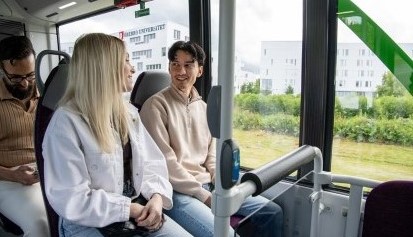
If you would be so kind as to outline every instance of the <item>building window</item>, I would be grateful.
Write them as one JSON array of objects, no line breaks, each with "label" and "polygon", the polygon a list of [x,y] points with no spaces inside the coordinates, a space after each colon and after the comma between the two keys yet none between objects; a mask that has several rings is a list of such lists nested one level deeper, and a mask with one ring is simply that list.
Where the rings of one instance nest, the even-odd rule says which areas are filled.
[{"label": "building window", "polygon": [[148,43],[150,39],[155,39],[155,33],[150,34],[144,35],[144,43]]},{"label": "building window", "polygon": [[143,71],[143,62],[138,62],[137,65],[137,71],[140,72],[138,71]]},{"label": "building window", "polygon": [[182,33],[178,30],[174,30],[174,38],[175,40],[179,40],[180,38],[180,33]]},{"label": "building window", "polygon": [[138,37],[131,37],[130,39],[130,43],[139,43],[141,40],[141,36],[136,36]]},{"label": "building window", "polygon": [[261,87],[262,90],[267,91],[271,91],[272,89],[272,80],[270,79],[262,79],[261,82],[262,82]]},{"label": "building window", "polygon": [[132,59],[140,59],[141,56],[146,56],[147,58],[151,58],[152,56],[152,49],[150,49],[148,50],[133,51],[132,54]]},{"label": "building window", "polygon": [[162,56],[161,54],[162,57],[166,56],[166,47],[162,47]]},{"label": "building window", "polygon": [[146,70],[158,70],[162,69],[161,66],[161,64],[149,64],[151,65],[146,65]]}]

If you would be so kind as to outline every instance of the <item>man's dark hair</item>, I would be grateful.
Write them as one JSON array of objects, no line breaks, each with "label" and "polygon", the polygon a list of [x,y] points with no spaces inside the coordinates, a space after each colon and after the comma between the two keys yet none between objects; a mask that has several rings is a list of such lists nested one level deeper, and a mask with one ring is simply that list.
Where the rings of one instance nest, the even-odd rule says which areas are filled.
[{"label": "man's dark hair", "polygon": [[32,54],[35,56],[35,52],[32,45],[31,41],[25,36],[11,36],[9,37],[4,39],[0,41],[0,59],[1,61],[5,60],[9,60],[12,65],[14,64],[14,60],[20,60]]},{"label": "man's dark hair", "polygon": [[206,56],[204,50],[197,44],[193,42],[189,41],[185,42],[186,41],[176,41],[170,48],[168,52],[168,58],[170,62],[174,61],[176,56],[176,51],[181,50],[190,54],[193,58],[195,60],[198,62],[199,66],[203,66],[205,61]]}]

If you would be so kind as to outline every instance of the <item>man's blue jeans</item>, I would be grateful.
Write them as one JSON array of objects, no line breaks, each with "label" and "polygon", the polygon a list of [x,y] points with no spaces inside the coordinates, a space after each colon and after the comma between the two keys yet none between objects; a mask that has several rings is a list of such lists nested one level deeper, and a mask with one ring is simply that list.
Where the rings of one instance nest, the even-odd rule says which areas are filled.
[{"label": "man's blue jeans", "polygon": [[[173,192],[173,208],[164,212],[195,237],[214,237],[214,217],[210,208],[196,198],[176,192]],[[251,222],[254,229],[254,236],[265,237],[282,237],[283,217],[283,212],[280,206],[279,206],[273,202],[269,203],[269,200],[261,196],[257,196],[255,197],[248,197],[244,202],[236,214],[238,215],[247,216],[256,210],[262,207],[264,207],[252,216]]]}]

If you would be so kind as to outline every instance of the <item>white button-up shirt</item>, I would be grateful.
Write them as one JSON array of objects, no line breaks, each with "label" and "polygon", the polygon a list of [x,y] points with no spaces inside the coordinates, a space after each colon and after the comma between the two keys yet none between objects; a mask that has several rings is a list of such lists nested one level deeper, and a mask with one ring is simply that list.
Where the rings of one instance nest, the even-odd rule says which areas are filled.
[{"label": "white button-up shirt", "polygon": [[[60,107],[54,114],[49,124],[44,137],[43,146],[45,190],[48,201],[59,216],[81,225],[93,227],[101,227],[116,222],[125,221],[129,219],[131,199],[122,195],[124,170],[123,161],[123,151],[119,137],[113,153],[104,153],[100,148],[96,140],[92,134],[86,122],[82,116],[66,107]],[[164,156],[142,124],[137,110],[130,104],[128,108],[131,116],[129,123],[129,136],[132,152],[132,174],[135,191],[149,200],[154,193],[158,193],[162,196],[164,208],[168,209],[172,208],[172,187],[168,180],[168,173]]]}]

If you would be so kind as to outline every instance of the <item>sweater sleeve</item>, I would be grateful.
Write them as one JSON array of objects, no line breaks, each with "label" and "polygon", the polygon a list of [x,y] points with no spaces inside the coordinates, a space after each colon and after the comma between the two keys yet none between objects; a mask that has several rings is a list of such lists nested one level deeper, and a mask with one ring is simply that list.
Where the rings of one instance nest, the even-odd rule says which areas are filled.
[{"label": "sweater sleeve", "polygon": [[162,103],[159,97],[152,97],[146,101],[143,106],[140,113],[141,119],[147,130],[160,148],[166,159],[169,175],[169,179],[175,191],[192,196],[203,202],[204,202],[211,196],[210,192],[202,188],[202,184],[179,162],[175,152],[170,143],[170,137],[168,131],[168,126],[174,126],[168,123],[166,106]]}]

